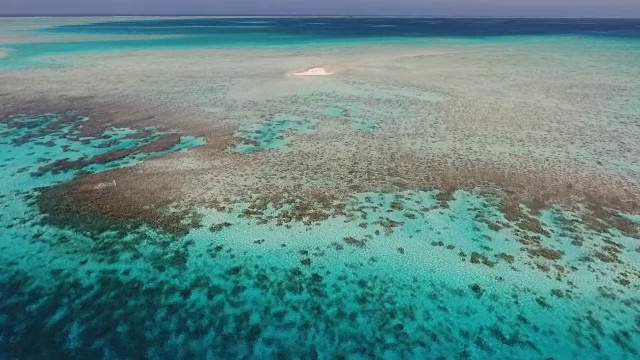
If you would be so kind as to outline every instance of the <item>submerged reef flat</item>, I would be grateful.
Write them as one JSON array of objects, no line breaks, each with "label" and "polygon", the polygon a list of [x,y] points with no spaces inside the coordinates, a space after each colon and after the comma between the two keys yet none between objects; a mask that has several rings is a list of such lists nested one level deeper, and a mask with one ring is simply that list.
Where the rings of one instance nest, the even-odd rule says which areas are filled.
[{"label": "submerged reef flat", "polygon": [[[273,46],[229,44],[212,48],[189,42],[192,30],[168,20],[186,41],[177,50],[171,41],[158,48],[87,41],[90,49],[30,54],[28,41],[0,65],[0,160],[3,185],[0,189],[0,263],[6,271],[0,272],[0,358],[288,358],[635,359],[640,357],[640,160],[640,44],[636,38],[550,35],[473,39],[437,39],[424,43],[412,39],[312,46],[279,33],[272,37]],[[316,64],[331,64],[332,76],[290,76],[292,69],[311,69]],[[272,19],[224,19],[225,26],[275,26]],[[165,22],[151,19],[126,22],[148,36]],[[86,20],[70,24],[73,36],[98,35]],[[97,23],[109,28],[119,37],[120,22]],[[28,59],[30,67],[13,67],[15,59]],[[45,34],[61,36],[59,26]]]}]

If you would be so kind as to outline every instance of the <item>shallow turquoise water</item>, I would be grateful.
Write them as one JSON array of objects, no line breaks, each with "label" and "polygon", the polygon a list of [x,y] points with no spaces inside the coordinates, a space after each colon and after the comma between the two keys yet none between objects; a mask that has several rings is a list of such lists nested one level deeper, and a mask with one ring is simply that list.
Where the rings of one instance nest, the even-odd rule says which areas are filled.
[{"label": "shallow turquoise water", "polygon": [[371,109],[368,112],[364,104],[353,103],[351,104],[337,104],[334,106],[325,109],[325,115],[348,121],[353,130],[364,132],[369,132],[374,130],[376,126],[376,121],[369,118]]},{"label": "shallow turquoise water", "polygon": [[[438,199],[438,191],[412,191],[393,194],[365,193],[352,197],[345,215],[335,216],[315,226],[294,223],[279,225],[268,218],[288,209],[267,208],[259,219],[243,216],[244,204],[238,204],[223,213],[202,209],[203,226],[178,237],[145,227],[81,233],[48,225],[31,201],[38,188],[70,179],[81,168],[54,174],[37,170],[58,160],[88,158],[125,146],[140,146],[162,135],[154,130],[144,137],[131,139],[132,130],[115,129],[79,138],[76,125],[87,119],[73,118],[62,127],[48,126],[62,115],[45,115],[33,118],[16,117],[0,123],[0,163],[4,176],[0,195],[2,238],[0,255],[3,271],[0,275],[0,354],[5,358],[260,358],[397,358],[630,359],[637,358],[640,341],[640,306],[635,285],[624,285],[626,277],[634,282],[638,275],[633,268],[592,258],[606,244],[616,243],[617,256],[629,265],[640,262],[637,240],[616,232],[596,233],[585,228],[566,230],[565,220],[573,214],[550,208],[539,217],[548,235],[535,234],[546,248],[561,254],[559,258],[533,257],[528,251],[537,248],[525,246],[498,208],[497,200],[482,192],[459,192],[444,206]],[[91,170],[131,165],[149,155],[139,154]],[[198,139],[184,138],[172,151],[199,144]],[[488,224],[505,224],[501,229],[492,228]],[[38,138],[24,138],[37,132]]]},{"label": "shallow turquoise water", "polygon": [[[0,59],[0,68],[10,68],[48,65],[47,57],[52,55],[123,50],[264,47],[316,47],[323,46],[331,48],[354,45],[382,43],[409,43],[434,46],[444,46],[470,44],[521,44],[542,39],[577,37],[609,42],[617,41],[630,46],[637,46],[640,38],[640,21],[632,19],[605,20],[565,19],[560,21],[551,19],[465,19],[377,18],[274,18],[257,19],[247,18],[179,18],[128,20],[117,19],[95,22],[89,17],[86,24],[59,25],[57,21],[52,21],[49,27],[45,21],[41,28],[31,32],[35,39],[29,43],[2,44],[13,50],[4,58]],[[40,42],[37,37],[53,36],[107,36],[100,40]],[[143,35],[147,38],[110,40],[108,36],[136,36]]]},{"label": "shallow turquoise water", "polygon": [[318,123],[316,119],[298,117],[294,115],[278,114],[258,123],[243,126],[235,133],[236,143],[234,151],[241,154],[246,154],[257,151],[272,150],[283,149],[288,143],[287,135],[291,133],[296,133],[307,134],[312,132]]},{"label": "shallow turquoise water", "polygon": [[[600,234],[583,226],[574,213],[549,208],[538,217],[547,234],[518,233],[499,210],[499,201],[481,191],[459,192],[444,205],[438,199],[438,191],[415,191],[390,194],[366,193],[353,196],[346,213],[312,226],[296,223],[277,224],[278,214],[288,209],[268,208],[260,218],[243,216],[247,204],[237,204],[224,213],[202,208],[203,225],[180,237],[146,227],[132,229],[113,225],[106,231],[71,223],[53,226],[34,204],[40,188],[67,181],[82,172],[100,172],[199,145],[201,140],[182,136],[180,143],[161,153],[138,152],[103,163],[90,160],[105,153],[147,145],[166,134],[154,128],[140,138],[138,130],[109,128],[96,134],[80,137],[77,125],[88,120],[69,113],[5,119],[0,124],[1,209],[0,274],[0,358],[154,358],[316,358],[517,359],[637,359],[640,355],[640,303],[638,296],[639,241],[613,229]],[[562,39],[572,34],[600,46],[591,48],[576,40],[571,46],[589,52],[640,52],[636,35],[626,33],[604,37],[588,33],[589,27],[543,34],[529,33],[515,38],[504,34],[438,34],[422,37],[392,32],[341,36],[340,32],[327,34],[247,31],[228,23],[222,36],[214,26],[203,32],[163,23],[156,27],[122,22],[106,29],[98,25],[43,30],[47,34],[126,34],[141,27],[145,35],[178,35],[173,38],[134,40],[9,44],[14,52],[0,62],[0,66],[43,65],[47,55],[132,49],[252,46],[328,46],[379,41],[435,43],[502,43],[520,47],[526,41]],[[246,157],[257,151],[279,151],[287,148],[291,136],[313,132],[321,120],[280,113],[238,130],[232,151]],[[318,118],[331,117],[360,132],[376,131],[377,110],[355,102],[334,104],[317,112]],[[442,95],[378,88],[373,98],[424,96],[427,101],[442,101]],[[525,235],[536,239],[541,245],[521,243]],[[61,126],[49,126],[65,115],[70,120]],[[551,255],[536,255],[542,247]],[[614,255],[620,262],[606,260]]]}]

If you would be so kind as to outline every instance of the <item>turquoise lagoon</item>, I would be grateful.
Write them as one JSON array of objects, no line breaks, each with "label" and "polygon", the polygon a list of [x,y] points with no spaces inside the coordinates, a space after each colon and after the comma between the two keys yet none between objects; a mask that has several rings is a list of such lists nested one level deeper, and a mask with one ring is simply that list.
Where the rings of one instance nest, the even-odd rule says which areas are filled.
[{"label": "turquoise lagoon", "polygon": [[[499,201],[482,189],[459,191],[443,205],[437,190],[354,194],[345,213],[313,225],[298,223],[279,224],[270,220],[286,209],[269,207],[263,214],[267,222],[244,216],[247,204],[234,204],[225,213],[201,208],[201,224],[184,235],[169,234],[148,226],[112,228],[98,232],[77,224],[52,225],[34,201],[42,188],[65,182],[84,172],[103,172],[202,144],[202,139],[186,137],[159,153],[133,152],[99,161],[102,155],[128,149],[141,149],[168,134],[158,129],[134,130],[110,127],[84,136],[77,130],[86,119],[72,113],[9,117],[0,121],[0,208],[0,265],[0,359],[260,358],[445,359],[635,359],[640,357],[640,304],[637,289],[640,244],[637,238],[614,229],[598,233],[579,224],[568,227],[577,214],[550,207],[537,216],[544,233],[516,232],[499,208]],[[0,61],[0,66],[46,65],[46,55],[126,49],[353,44],[375,41],[441,42],[500,42],[518,36],[529,39],[577,36],[637,51],[640,28],[635,20],[588,22],[575,20],[553,25],[540,20],[505,20],[493,25],[471,20],[367,20],[364,27],[354,19],[265,19],[255,25],[256,19],[180,19],[176,20],[126,21],[55,27],[37,31],[37,35],[145,34],[158,39],[7,44],[13,51]],[[287,148],[290,134],[301,135],[313,132],[319,121],[293,114],[279,114],[236,131],[238,141],[230,150],[241,156]],[[339,118],[358,132],[377,131],[370,110],[353,102],[327,108],[317,115]],[[536,238],[539,244],[521,244],[522,237]]]},{"label": "turquoise lagoon", "polygon": [[288,142],[287,134],[292,133],[308,134],[313,132],[314,128],[318,124],[318,120],[305,118],[294,115],[279,114],[271,117],[261,122],[244,126],[235,133],[236,143],[234,151],[241,154],[246,154],[257,151],[280,149],[286,146]]},{"label": "turquoise lagoon", "polygon": [[[202,209],[202,225],[179,237],[146,227],[109,230],[100,234],[50,226],[32,201],[40,188],[70,179],[79,171],[104,171],[117,166],[129,166],[156,154],[135,154],[108,163],[53,173],[41,170],[59,160],[91,159],[110,151],[149,143],[161,135],[154,130],[139,138],[132,130],[107,128],[103,132],[82,138],[73,124],[87,120],[80,117],[56,127],[49,126],[66,114],[11,118],[0,124],[3,179],[0,224],[3,234],[0,256],[4,270],[0,275],[0,354],[5,358],[320,358],[502,358],[635,358],[637,353],[640,301],[624,280],[638,275],[616,264],[593,260],[593,253],[605,242],[615,243],[617,256],[626,263],[640,262],[638,240],[613,231],[603,234],[580,228],[583,244],[575,244],[576,233],[563,228],[573,214],[550,208],[539,216],[547,235],[540,240],[560,258],[526,256],[514,230],[490,228],[489,223],[507,223],[492,197],[483,192],[457,192],[445,207],[438,199],[438,191],[411,191],[393,194],[365,193],[354,196],[348,206],[348,216],[335,216],[313,227],[294,222],[285,226],[243,217],[244,205],[238,204],[224,213]],[[197,139],[184,137],[170,152],[200,144]],[[269,207],[264,213],[265,218],[284,210]]]},{"label": "turquoise lagoon", "polygon": [[[204,18],[104,19],[67,22],[44,18],[35,26],[17,33],[32,40],[28,42],[6,43],[0,47],[13,50],[0,61],[0,68],[11,68],[49,64],[48,57],[53,55],[124,50],[214,48],[248,47],[253,48],[331,47],[381,43],[393,43],[441,46],[472,44],[506,44],[516,46],[541,40],[573,38],[577,37],[611,42],[622,41],[626,51],[631,46],[637,48],[637,40],[640,36],[639,20],[629,19],[608,20],[574,19],[477,19],[378,18],[355,18],[343,17],[313,18],[271,17],[258,20],[251,18]],[[11,23],[4,27],[0,18],[0,32],[12,33]],[[45,38],[55,36],[69,39],[52,41]]]}]

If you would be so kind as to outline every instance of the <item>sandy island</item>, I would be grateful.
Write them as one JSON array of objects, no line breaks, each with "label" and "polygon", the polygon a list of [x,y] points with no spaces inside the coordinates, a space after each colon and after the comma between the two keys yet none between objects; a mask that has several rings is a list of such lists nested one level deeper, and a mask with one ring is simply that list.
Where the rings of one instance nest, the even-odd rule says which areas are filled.
[{"label": "sandy island", "polygon": [[307,70],[303,72],[298,72],[292,73],[292,75],[297,76],[325,76],[334,74],[332,72],[328,72],[324,67],[315,67]]}]

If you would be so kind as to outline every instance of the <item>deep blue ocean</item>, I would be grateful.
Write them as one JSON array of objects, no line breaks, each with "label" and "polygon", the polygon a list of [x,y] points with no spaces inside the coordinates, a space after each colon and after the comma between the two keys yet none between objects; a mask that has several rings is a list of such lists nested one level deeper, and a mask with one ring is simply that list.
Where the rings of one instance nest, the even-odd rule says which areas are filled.
[{"label": "deep blue ocean", "polygon": [[286,36],[307,37],[316,39],[398,37],[477,37],[535,35],[577,35],[625,37],[640,37],[640,19],[529,19],[471,18],[462,19],[446,18],[360,18],[345,17],[325,18],[286,18],[189,18],[115,21],[95,24],[58,26],[49,31],[58,32],[116,34],[181,35],[203,35],[266,34]]}]

